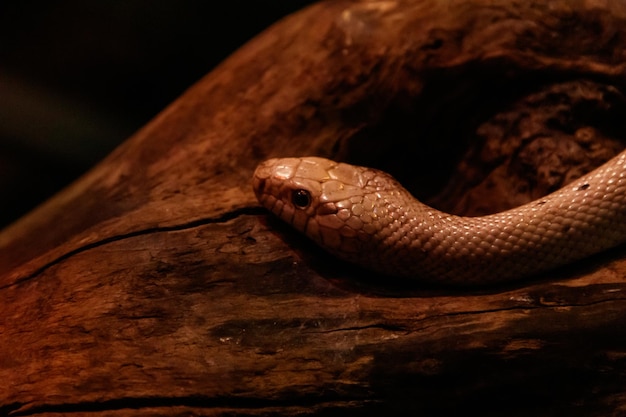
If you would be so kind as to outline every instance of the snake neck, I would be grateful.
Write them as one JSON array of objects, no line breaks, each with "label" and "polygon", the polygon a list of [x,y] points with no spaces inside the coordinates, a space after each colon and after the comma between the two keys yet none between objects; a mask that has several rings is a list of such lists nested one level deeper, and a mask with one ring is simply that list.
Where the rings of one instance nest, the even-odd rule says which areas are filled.
[{"label": "snake neck", "polygon": [[622,171],[615,174],[613,180],[605,180],[612,173],[599,170],[544,198],[507,211],[480,217],[461,217],[442,212],[417,201],[404,189],[387,192],[376,191],[376,203],[371,211],[375,214],[368,238],[359,251],[350,255],[348,260],[359,263],[384,274],[464,285],[502,281],[528,276],[590,255],[614,246],[621,242],[626,234],[626,197],[626,180]]}]

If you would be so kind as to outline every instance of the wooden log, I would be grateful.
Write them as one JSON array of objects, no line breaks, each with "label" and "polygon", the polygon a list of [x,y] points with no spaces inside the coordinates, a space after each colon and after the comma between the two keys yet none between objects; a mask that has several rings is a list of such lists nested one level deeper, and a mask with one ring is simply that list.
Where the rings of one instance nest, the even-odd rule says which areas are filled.
[{"label": "wooden log", "polygon": [[356,1],[323,1],[274,25],[231,56],[85,176],[0,235],[0,415],[288,415],[472,414],[491,415],[618,415],[626,413],[626,253],[623,247],[525,282],[475,289],[436,288],[380,277],[336,261],[259,208],[251,191],[250,176],[256,164],[266,157],[315,154],[385,168],[435,205],[460,213],[480,213],[518,204],[553,188],[612,155],[622,146],[626,60],[626,3],[599,1],[510,2],[505,0],[436,0]]}]

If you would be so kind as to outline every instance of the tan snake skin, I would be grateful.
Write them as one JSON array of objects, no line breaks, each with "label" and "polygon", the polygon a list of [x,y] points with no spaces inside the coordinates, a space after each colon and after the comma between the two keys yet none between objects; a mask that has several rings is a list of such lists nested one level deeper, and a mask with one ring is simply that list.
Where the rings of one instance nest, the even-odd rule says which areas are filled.
[{"label": "tan snake skin", "polygon": [[451,284],[474,285],[520,278],[583,258],[626,241],[626,151],[602,166],[552,194],[514,209],[482,217],[461,217],[443,213],[418,201],[388,174],[377,170],[340,163],[317,157],[270,159],[258,165],[253,177],[253,189],[261,204],[335,256],[385,274]]}]

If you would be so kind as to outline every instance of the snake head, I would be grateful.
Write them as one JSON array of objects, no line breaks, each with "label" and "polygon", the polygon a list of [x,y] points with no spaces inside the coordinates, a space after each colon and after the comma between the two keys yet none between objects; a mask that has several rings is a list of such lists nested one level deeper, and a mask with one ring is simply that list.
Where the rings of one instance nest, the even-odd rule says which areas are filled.
[{"label": "snake head", "polygon": [[315,157],[305,158],[274,158],[261,163],[257,168],[253,177],[253,189],[260,203],[277,216],[316,242],[325,249],[344,258],[350,258],[362,248],[363,242],[368,241],[375,232],[375,195],[370,188],[371,181],[381,172]]}]

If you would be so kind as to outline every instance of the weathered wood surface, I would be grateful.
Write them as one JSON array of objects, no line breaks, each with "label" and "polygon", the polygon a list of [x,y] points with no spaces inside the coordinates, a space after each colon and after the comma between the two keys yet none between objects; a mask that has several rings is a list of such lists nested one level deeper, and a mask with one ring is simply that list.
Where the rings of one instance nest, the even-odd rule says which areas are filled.
[{"label": "weathered wood surface", "polygon": [[340,1],[322,2],[271,27],[224,62],[78,182],[0,235],[0,415],[348,415],[402,414],[412,410],[426,416],[478,412],[482,415],[623,415],[626,411],[626,251],[623,247],[530,281],[505,286],[463,290],[409,285],[366,273],[332,259],[259,209],[249,186],[255,163],[270,156],[317,154],[386,168],[438,206],[462,213],[478,213],[517,204],[551,188],[617,152],[625,135],[623,89],[626,71],[626,4],[621,1],[557,1],[517,2],[489,0]]}]

